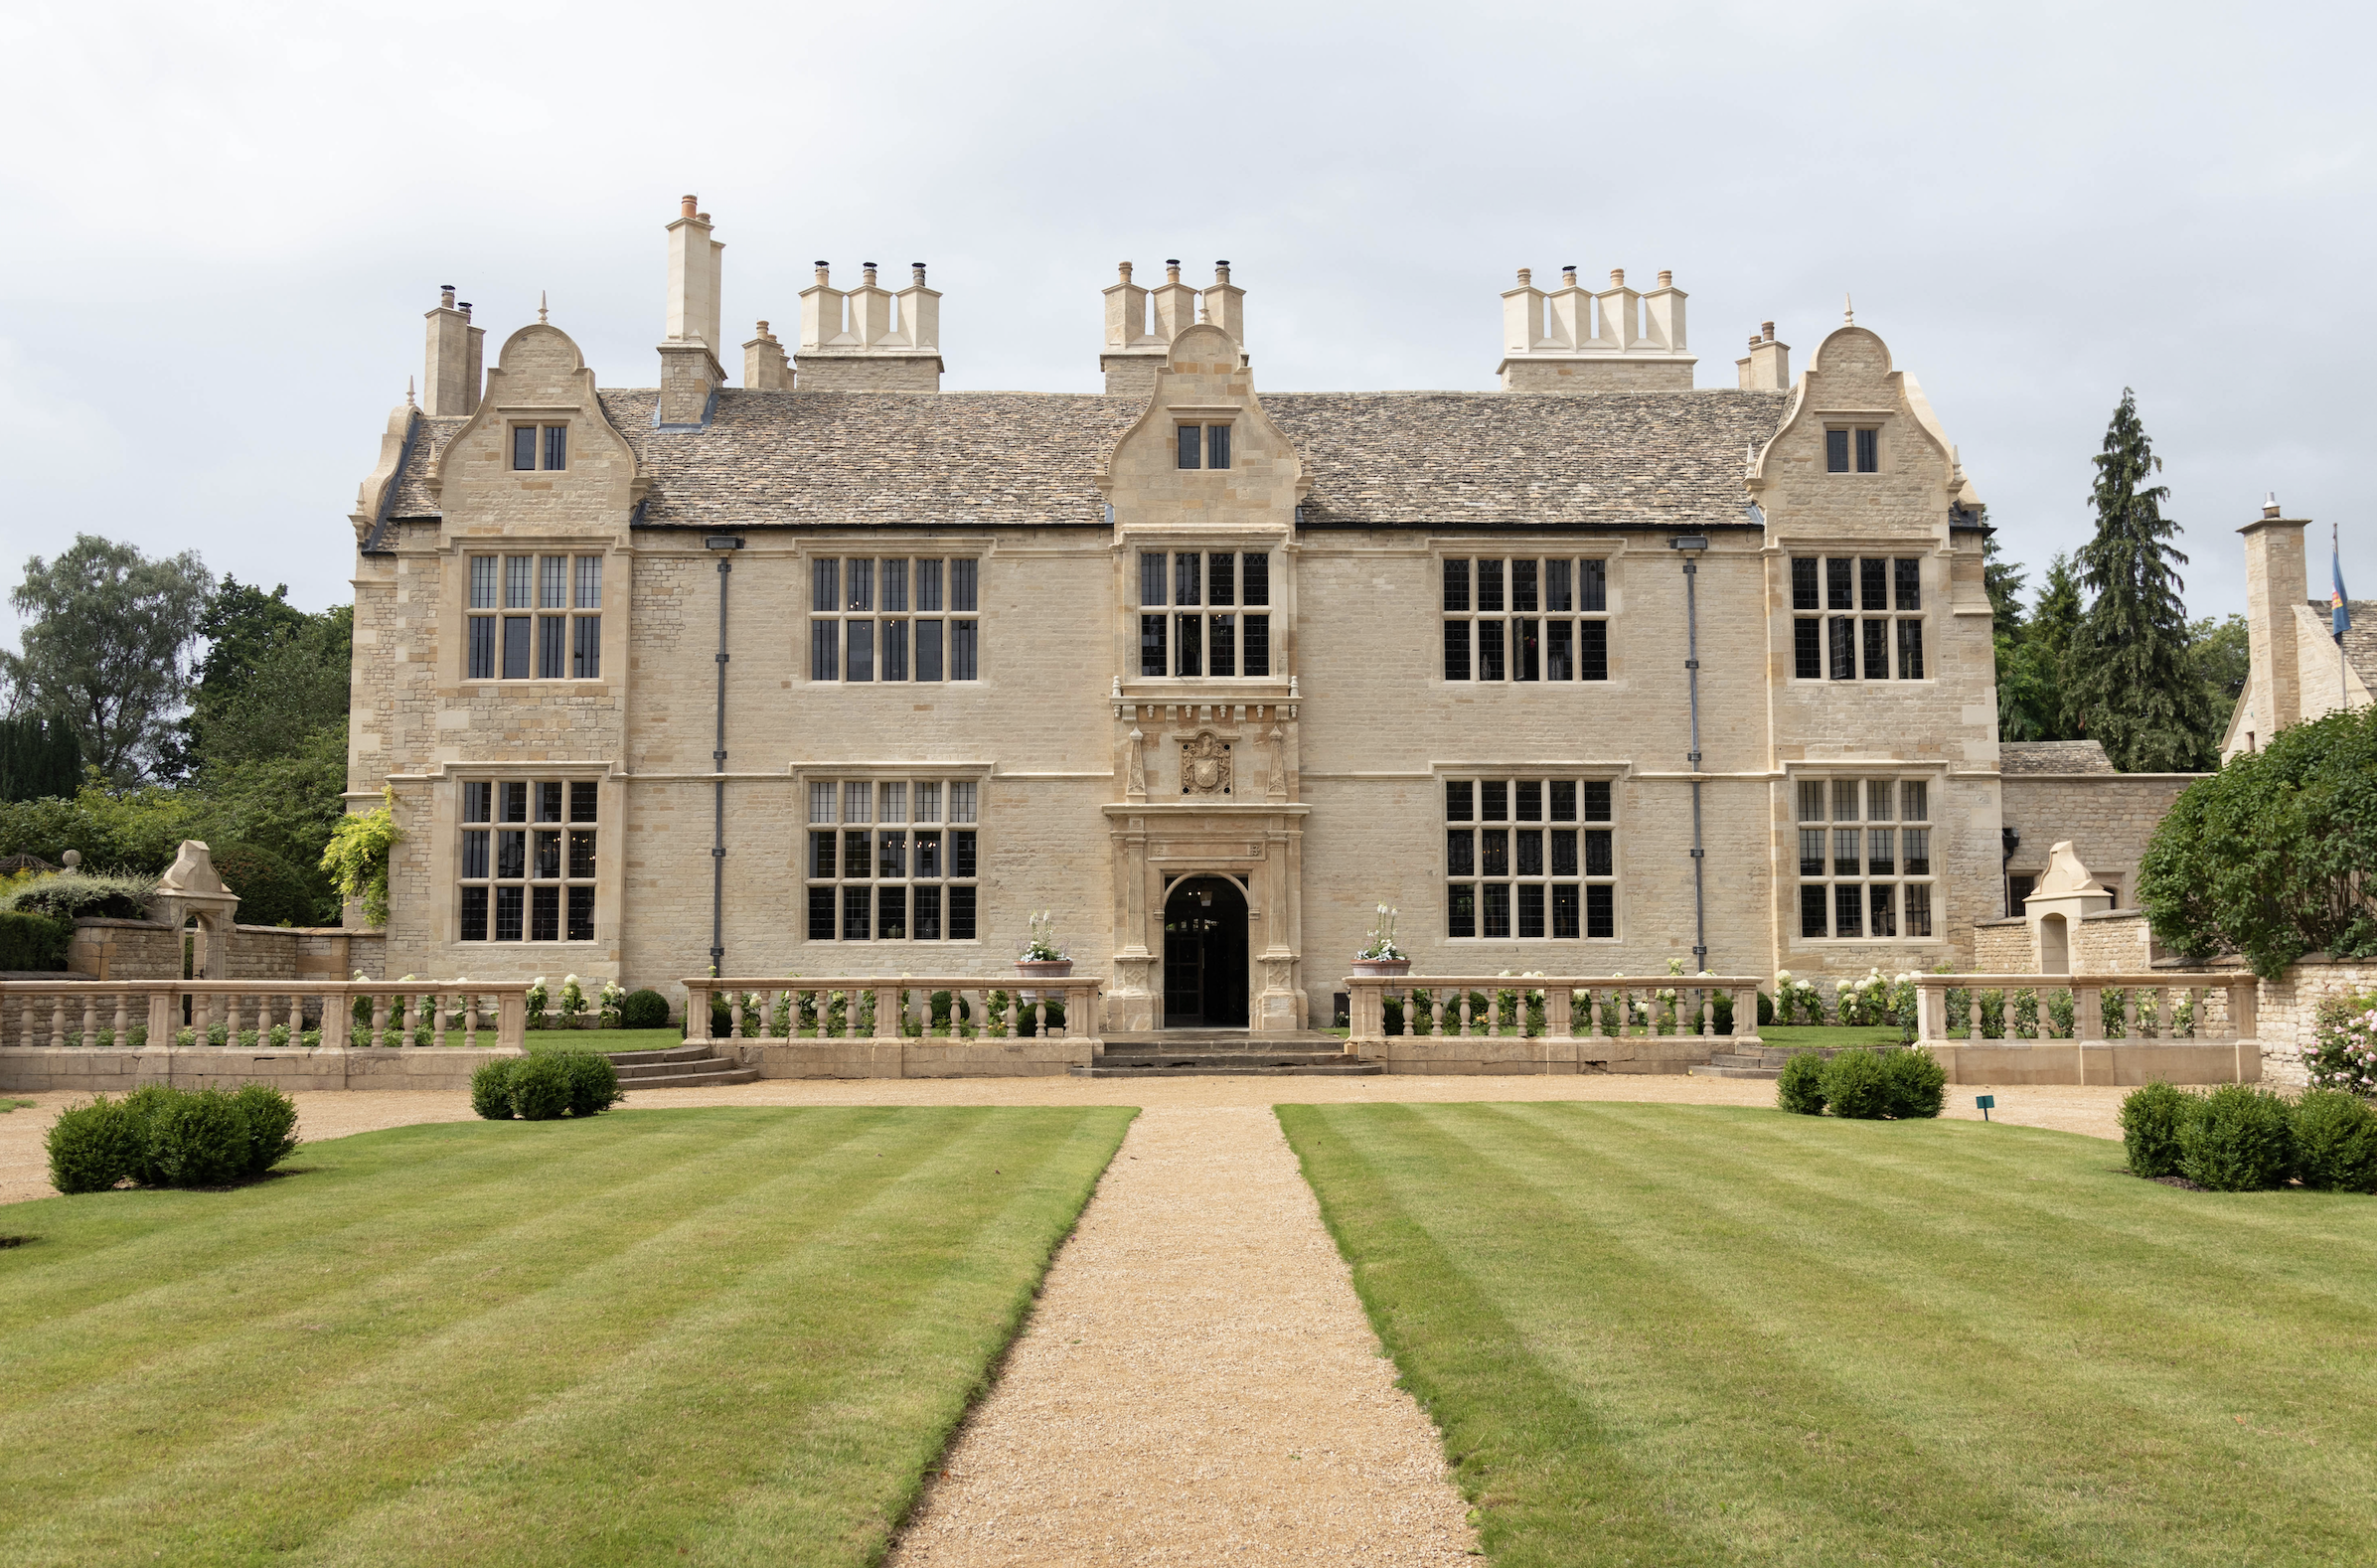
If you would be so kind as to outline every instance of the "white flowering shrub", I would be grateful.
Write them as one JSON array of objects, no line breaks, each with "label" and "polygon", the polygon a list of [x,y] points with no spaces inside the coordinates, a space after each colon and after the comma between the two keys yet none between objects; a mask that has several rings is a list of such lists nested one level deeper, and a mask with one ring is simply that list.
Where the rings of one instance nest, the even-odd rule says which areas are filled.
[{"label": "white flowering shrub", "polygon": [[1813,984],[1794,978],[1789,970],[1778,970],[1776,976],[1776,991],[1773,1002],[1776,1023],[1785,1025],[1797,1023],[1822,1024],[1825,1019],[1822,999]]}]

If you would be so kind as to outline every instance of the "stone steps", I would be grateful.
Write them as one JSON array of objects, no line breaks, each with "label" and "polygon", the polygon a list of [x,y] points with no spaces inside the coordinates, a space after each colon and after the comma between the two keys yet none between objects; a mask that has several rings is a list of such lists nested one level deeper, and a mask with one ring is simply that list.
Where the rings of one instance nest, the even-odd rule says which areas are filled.
[{"label": "stone steps", "polygon": [[623,1089],[631,1090],[671,1087],[709,1087],[755,1082],[762,1076],[756,1068],[745,1067],[713,1054],[709,1045],[691,1044],[668,1049],[605,1053],[614,1064]]},{"label": "stone steps", "polygon": [[1078,1077],[1321,1076],[1368,1076],[1382,1074],[1384,1065],[1346,1055],[1344,1040],[1323,1030],[1254,1034],[1245,1029],[1176,1029],[1107,1034],[1100,1057],[1086,1066],[1076,1065],[1067,1070]]}]

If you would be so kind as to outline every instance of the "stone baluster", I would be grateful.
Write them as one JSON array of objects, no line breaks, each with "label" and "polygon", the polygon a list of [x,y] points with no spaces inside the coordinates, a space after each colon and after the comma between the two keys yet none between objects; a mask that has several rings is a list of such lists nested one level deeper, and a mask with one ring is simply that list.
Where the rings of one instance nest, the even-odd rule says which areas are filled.
[{"label": "stone baluster", "polygon": [[125,1048],[129,1043],[129,1025],[127,996],[122,992],[117,992],[114,999],[115,1003],[111,1034],[112,1043],[117,1048]]},{"label": "stone baluster", "polygon": [[2140,1037],[2142,1020],[2139,990],[2132,987],[2123,989],[2120,1006],[2124,1038],[2133,1040]]},{"label": "stone baluster", "polygon": [[201,1047],[211,1045],[215,1017],[216,998],[214,992],[202,990],[195,994],[193,1013],[194,1044]]},{"label": "stone baluster", "polygon": [[366,1044],[375,1048],[385,1046],[389,1013],[389,998],[386,993],[371,993],[371,1019]]},{"label": "stone baluster", "polygon": [[1979,1044],[1983,1038],[1982,1013],[1980,987],[1967,987],[1967,1041],[1971,1044]]},{"label": "stone baluster", "polygon": [[1707,987],[1699,988],[1701,1020],[1700,1035],[1705,1039],[1713,1039],[1715,1035],[1713,994]]},{"label": "stone baluster", "polygon": [[728,1016],[728,1039],[739,1040],[744,1037],[744,1018],[751,994],[745,991],[730,990],[725,993]]},{"label": "stone baluster", "polygon": [[81,1024],[76,1042],[79,1047],[89,1048],[97,1045],[96,1003],[95,996],[85,994]]},{"label": "stone baluster", "polygon": [[243,1022],[242,997],[239,993],[232,992],[227,995],[226,1047],[236,1048],[240,1044],[239,1037]]},{"label": "stone baluster", "polygon": [[459,999],[462,1010],[465,1048],[476,1048],[479,1024],[480,997],[476,992],[466,992]]}]

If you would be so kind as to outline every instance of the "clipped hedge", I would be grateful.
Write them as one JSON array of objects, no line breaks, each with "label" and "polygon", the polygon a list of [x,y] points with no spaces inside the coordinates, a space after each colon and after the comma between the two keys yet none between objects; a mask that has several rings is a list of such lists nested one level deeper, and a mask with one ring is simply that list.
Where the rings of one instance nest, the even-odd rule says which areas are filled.
[{"label": "clipped hedge", "polygon": [[491,1059],[474,1071],[470,1091],[474,1113],[487,1120],[547,1120],[568,1115],[583,1118],[599,1114],[626,1098],[613,1063],[603,1052],[566,1050]]},{"label": "clipped hedge", "polygon": [[1840,1049],[1824,1066],[1822,1081],[1826,1102],[1833,1116],[1851,1119],[1882,1119],[1888,1116],[1893,1097],[1888,1066],[1880,1052],[1863,1048]]},{"label": "clipped hedge", "polygon": [[1886,1080],[1889,1093],[1888,1114],[1895,1119],[1930,1119],[1940,1117],[1945,1104],[1946,1072],[1927,1050],[1904,1047],[1886,1052],[1884,1059]]},{"label": "clipped hedge", "polygon": [[668,1024],[670,1012],[668,1001],[659,992],[649,989],[639,989],[628,994],[622,1001],[619,1012],[619,1026],[628,1029],[662,1028]]},{"label": "clipped hedge", "polygon": [[74,921],[32,910],[0,910],[0,971],[35,972],[57,972],[66,969],[69,948],[75,931]]},{"label": "clipped hedge", "polygon": [[2238,1191],[2274,1189],[2288,1180],[2294,1165],[2293,1107],[2282,1095],[2258,1085],[2223,1084],[2202,1097],[2197,1112],[2182,1123],[2179,1133],[2180,1174],[2197,1185],[2214,1190]]},{"label": "clipped hedge", "polygon": [[190,1091],[163,1085],[146,1085],[113,1102],[103,1095],[63,1113],[47,1135],[52,1183],[65,1193],[101,1192],[128,1180],[141,1185],[177,1187],[220,1186],[264,1175],[298,1147],[296,1108],[288,1096],[270,1085],[249,1084],[233,1093],[218,1089]]},{"label": "clipped hedge", "polygon": [[1822,1115],[1827,1105],[1823,1084],[1825,1062],[1815,1050],[1794,1051],[1785,1063],[1778,1080],[1778,1106],[1787,1112],[1815,1116]]},{"label": "clipped hedge", "polygon": [[2306,1188],[2355,1192],[2377,1191],[2377,1108],[2355,1094],[2340,1090],[2315,1088],[2306,1091],[2296,1104],[2293,1117],[2295,1176]]},{"label": "clipped hedge", "polygon": [[2177,1176],[2181,1165],[2180,1131],[2199,1109],[2202,1099],[2166,1083],[2153,1082],[2126,1096],[2119,1111],[2129,1171],[2145,1179]]}]

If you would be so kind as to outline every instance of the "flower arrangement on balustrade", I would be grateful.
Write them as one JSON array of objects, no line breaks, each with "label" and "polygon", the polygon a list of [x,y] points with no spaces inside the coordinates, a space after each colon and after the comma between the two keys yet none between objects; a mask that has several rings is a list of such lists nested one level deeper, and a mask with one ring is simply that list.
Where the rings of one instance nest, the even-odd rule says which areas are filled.
[{"label": "flower arrangement on balustrade", "polygon": [[1776,976],[1776,991],[1773,1003],[1775,1023],[1782,1025],[1801,1023],[1817,1025],[1823,1023],[1824,1010],[1822,997],[1813,984],[1794,978],[1789,970],[1778,970]]},{"label": "flower arrangement on balustrade", "polygon": [[1019,953],[1018,963],[1070,962],[1070,955],[1056,940],[1053,912],[1049,910],[1042,910],[1029,915],[1030,937]]},{"label": "flower arrangement on balustrade", "polygon": [[2331,998],[2321,1003],[2315,1014],[2313,1042],[2302,1058],[2311,1087],[2342,1089],[2366,1097],[2377,1096],[2377,992]]},{"label": "flower arrangement on balustrade", "polygon": [[1380,903],[1374,907],[1379,922],[1369,929],[1365,945],[1355,956],[1356,962],[1408,962],[1411,956],[1399,947],[1396,940],[1396,929],[1400,909]]}]

